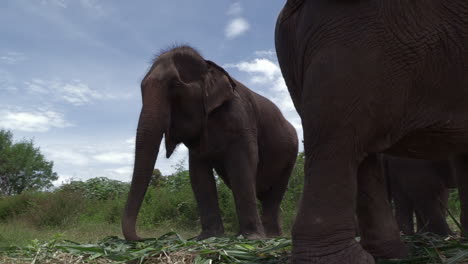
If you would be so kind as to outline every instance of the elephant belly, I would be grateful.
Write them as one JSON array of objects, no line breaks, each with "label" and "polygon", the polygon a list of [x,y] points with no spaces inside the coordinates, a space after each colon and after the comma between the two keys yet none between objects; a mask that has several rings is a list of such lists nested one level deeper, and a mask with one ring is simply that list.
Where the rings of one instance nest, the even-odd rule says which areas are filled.
[{"label": "elephant belly", "polygon": [[403,157],[423,159],[431,159],[436,160],[449,158],[451,155],[468,151],[468,123],[464,122],[465,123],[457,128],[431,129],[416,130],[409,133],[398,141],[389,149],[385,152],[389,154]]}]

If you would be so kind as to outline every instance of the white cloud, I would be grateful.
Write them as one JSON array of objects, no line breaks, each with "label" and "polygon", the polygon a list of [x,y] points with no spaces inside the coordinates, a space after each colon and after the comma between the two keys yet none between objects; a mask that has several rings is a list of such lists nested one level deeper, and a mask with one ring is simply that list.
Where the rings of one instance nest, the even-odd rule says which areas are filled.
[{"label": "white cloud", "polygon": [[[248,82],[264,86],[268,89],[269,93],[268,97],[280,107],[283,112],[291,111],[295,111],[295,109],[287,89],[287,87],[282,76],[281,71],[277,62],[266,58],[256,58],[249,61],[244,61],[234,64],[228,64],[224,67],[231,68],[235,68],[240,71],[248,74],[250,78]],[[255,54],[261,54],[259,51]]]},{"label": "white cloud", "polygon": [[58,179],[57,180],[52,182],[52,184],[56,187],[57,187],[70,182],[75,178],[69,175],[60,175],[62,174],[58,175]]},{"label": "white cloud", "polygon": [[48,110],[43,110],[39,109],[27,111],[21,110],[15,110],[8,109],[4,110],[0,110],[0,127],[2,128],[21,131],[32,132],[46,132],[53,128],[63,128],[71,126],[71,124],[65,120],[63,114],[54,111]]},{"label": "white cloud", "polygon": [[45,147],[47,148],[43,148],[46,155],[48,159],[64,164],[76,166],[85,166],[89,164],[90,162],[89,158],[84,154],[72,149],[68,148],[69,147],[53,148],[49,148]]},{"label": "white cloud", "polygon": [[36,78],[31,80],[24,83],[28,91],[35,94],[54,98],[56,100],[66,101],[67,102],[77,106],[83,105],[89,103],[94,100],[114,99],[127,97],[129,95],[108,95],[95,90],[91,88],[85,83],[80,80],[73,80],[66,82],[59,79],[49,80],[45,80]]},{"label": "white cloud", "polygon": [[8,72],[0,69],[0,90],[13,91],[15,91],[19,90],[15,87],[14,83],[14,79],[11,73]]},{"label": "white cloud", "polygon": [[133,170],[133,167],[129,166],[123,166],[125,167],[120,167],[111,169],[107,169],[106,172],[107,174],[104,176],[106,177],[119,180],[122,181],[130,181],[131,179],[132,174]]},{"label": "white cloud", "polygon": [[66,8],[67,7],[66,2],[65,0],[41,0],[41,4],[46,5],[57,6],[62,8]]},{"label": "white cloud", "polygon": [[267,58],[271,59],[276,60],[276,52],[273,50],[263,50],[259,51],[256,51],[254,52],[255,56],[263,58]]},{"label": "white cloud", "polygon": [[124,166],[126,167],[121,167],[114,169],[110,170],[113,172],[119,174],[125,174],[130,175],[133,171],[133,167],[129,166]]},{"label": "white cloud", "polygon": [[276,59],[275,52],[271,50],[265,51],[258,51],[254,53],[256,58],[232,64],[227,64],[223,67],[230,68],[234,68],[241,72],[247,73],[248,79],[248,86],[260,93],[264,91],[263,95],[275,103],[280,109],[288,121],[295,127],[300,139],[303,137],[301,120],[296,111],[281,72],[280,68]]},{"label": "white cloud", "polygon": [[92,11],[93,14],[99,17],[105,15],[105,12],[98,0],[80,0],[81,5],[85,8],[91,11]]},{"label": "white cloud", "polygon": [[97,155],[94,155],[93,158],[97,161],[104,163],[117,164],[127,164],[131,163],[134,159],[134,154],[130,152],[107,152],[105,153],[101,153]]},{"label": "white cloud", "polygon": [[0,54],[0,63],[11,64],[16,64],[25,60],[26,60],[26,56],[22,53],[16,52],[7,52],[3,54]]},{"label": "white cloud", "polygon": [[235,64],[228,65],[236,68],[241,71],[251,74],[253,82],[263,84],[274,81],[281,76],[281,72],[278,65],[272,61],[268,59],[258,58],[251,61],[245,61]]},{"label": "white cloud", "polygon": [[232,39],[237,37],[249,30],[250,26],[247,20],[241,17],[239,17],[231,20],[228,24],[225,29],[225,35],[228,39]]},{"label": "white cloud", "polygon": [[240,3],[238,2],[234,2],[236,3],[231,4],[229,8],[228,9],[227,14],[233,16],[240,16],[243,11],[243,9]]},{"label": "white cloud", "polygon": [[129,139],[125,140],[125,143],[128,144],[129,147],[134,148],[136,143],[136,137],[131,137],[133,138],[127,138]]}]

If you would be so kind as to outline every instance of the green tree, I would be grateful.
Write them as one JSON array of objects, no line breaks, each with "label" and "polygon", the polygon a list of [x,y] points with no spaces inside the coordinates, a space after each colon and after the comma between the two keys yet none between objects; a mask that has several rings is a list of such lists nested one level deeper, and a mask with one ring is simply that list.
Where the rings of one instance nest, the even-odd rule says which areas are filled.
[{"label": "green tree", "polygon": [[154,169],[152,174],[151,176],[150,185],[154,187],[156,187],[164,185],[165,178],[164,177],[160,171],[159,169]]},{"label": "green tree", "polygon": [[52,182],[58,179],[57,175],[53,170],[53,162],[45,159],[44,155],[42,155],[39,148],[34,146],[33,140],[23,140],[14,144],[12,138],[12,133],[4,130],[0,130],[0,194],[7,195],[12,195],[19,194],[26,190],[39,190],[52,187]]},{"label": "green tree", "polygon": [[105,177],[99,177],[95,178],[91,178],[84,182],[82,181],[71,181],[70,183],[62,185],[59,189],[66,192],[73,192],[78,193],[84,197],[94,200],[110,200],[119,198],[123,195],[128,193],[129,189],[129,184],[121,181],[109,179]]},{"label": "green tree", "polygon": [[186,186],[191,186],[190,183],[189,171],[186,168],[184,164],[185,164],[185,159],[182,159],[175,165],[172,167],[176,170],[175,171],[174,173],[166,177],[165,182],[165,183],[169,188],[172,192],[174,192],[179,191],[181,187]]}]

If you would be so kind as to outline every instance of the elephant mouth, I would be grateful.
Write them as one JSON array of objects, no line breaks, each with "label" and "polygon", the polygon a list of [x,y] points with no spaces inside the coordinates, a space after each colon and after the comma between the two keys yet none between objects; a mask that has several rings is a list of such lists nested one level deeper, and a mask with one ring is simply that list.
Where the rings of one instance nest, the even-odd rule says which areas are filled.
[{"label": "elephant mouth", "polygon": [[166,157],[166,158],[170,158],[173,153],[177,147],[181,142],[180,140],[176,140],[170,132],[170,129],[168,129],[165,133],[164,135],[165,139]]}]

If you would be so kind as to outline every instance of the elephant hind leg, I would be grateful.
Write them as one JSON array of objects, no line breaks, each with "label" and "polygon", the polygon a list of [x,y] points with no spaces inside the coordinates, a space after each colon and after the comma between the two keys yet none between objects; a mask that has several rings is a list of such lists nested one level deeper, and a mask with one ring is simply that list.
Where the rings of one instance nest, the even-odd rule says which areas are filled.
[{"label": "elephant hind leg", "polygon": [[360,164],[358,172],[358,188],[357,211],[361,236],[361,246],[375,257],[384,259],[405,257],[408,253],[408,250],[401,240],[398,227],[393,215],[388,199],[387,190],[380,157],[375,154],[371,154]]},{"label": "elephant hind leg", "polygon": [[414,218],[413,216],[414,212],[414,208],[411,200],[402,193],[401,190],[397,189],[396,185],[393,185],[392,192],[393,190],[392,197],[394,202],[395,212],[395,216],[399,227],[402,232],[407,235],[414,235]]},{"label": "elephant hind leg", "polygon": [[[258,199],[260,200],[262,207],[262,212],[261,219],[264,229],[266,237],[276,237],[282,235],[282,230],[280,220],[280,205],[286,190],[288,177],[285,176],[283,180],[281,177],[281,182],[273,186],[267,191],[258,194]],[[290,170],[289,167],[287,173],[291,173],[292,167]]]},{"label": "elephant hind leg", "polygon": [[278,200],[278,195],[275,195],[273,191],[269,191],[268,193],[264,194],[259,198],[262,206],[262,213],[261,218],[262,224],[264,228],[265,234],[268,237],[273,237],[280,236],[282,233],[279,216],[281,198],[280,196]]},{"label": "elephant hind leg", "polygon": [[425,200],[427,201],[421,201],[416,208],[416,213],[419,217],[418,220],[418,232],[429,232],[434,233],[441,236],[446,236],[452,233],[449,227],[445,218],[445,213],[440,203],[441,196],[436,196],[435,199]]}]

